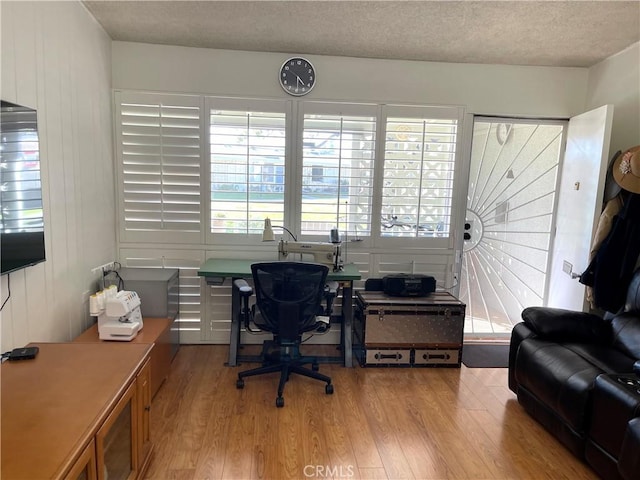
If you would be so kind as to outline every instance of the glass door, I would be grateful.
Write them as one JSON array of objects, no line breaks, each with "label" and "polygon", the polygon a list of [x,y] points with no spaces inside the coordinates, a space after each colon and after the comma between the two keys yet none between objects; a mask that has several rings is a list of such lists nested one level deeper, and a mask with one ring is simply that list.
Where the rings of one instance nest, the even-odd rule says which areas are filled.
[{"label": "glass door", "polygon": [[547,274],[550,256],[559,166],[566,122],[488,118],[476,117],[473,132],[460,290],[460,299],[466,303],[465,339],[509,339],[513,325],[519,322],[522,309],[526,306],[543,305],[547,294]]}]

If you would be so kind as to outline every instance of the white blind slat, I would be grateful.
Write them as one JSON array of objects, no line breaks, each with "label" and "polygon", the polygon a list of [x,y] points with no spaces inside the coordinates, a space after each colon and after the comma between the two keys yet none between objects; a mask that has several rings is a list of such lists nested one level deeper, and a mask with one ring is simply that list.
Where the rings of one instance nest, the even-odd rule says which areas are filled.
[{"label": "white blind slat", "polygon": [[120,116],[119,134],[124,201],[123,219],[125,232],[142,231],[178,231],[182,228],[189,232],[200,232],[201,192],[201,171],[200,162],[202,157],[201,136],[201,124],[202,108],[190,104],[194,99],[182,96],[161,96],[128,94],[119,104]]},{"label": "white blind slat", "polygon": [[381,237],[448,237],[451,223],[451,207],[453,200],[453,180],[455,164],[455,144],[457,137],[457,120],[402,117],[388,117],[385,130],[385,152],[383,174],[381,225]]},{"label": "white blind slat", "polygon": [[267,213],[276,220],[283,218],[284,212],[285,163],[286,131],[286,113],[239,110],[225,110],[211,109],[209,113],[210,136],[211,194],[211,233],[261,234],[263,227],[263,221]]},{"label": "white blind slat", "polygon": [[362,115],[322,114],[305,114],[303,122],[303,157],[301,219],[301,234],[324,235],[337,226],[341,233],[349,235],[369,236],[371,225],[372,192],[371,180],[373,173],[376,121],[375,117]]}]

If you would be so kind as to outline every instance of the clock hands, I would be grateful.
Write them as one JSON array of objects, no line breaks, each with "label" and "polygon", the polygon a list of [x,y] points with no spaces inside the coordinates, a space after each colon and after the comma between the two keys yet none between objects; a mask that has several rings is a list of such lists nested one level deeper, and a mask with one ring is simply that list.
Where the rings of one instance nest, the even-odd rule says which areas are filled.
[{"label": "clock hands", "polygon": [[280,83],[283,89],[289,94],[297,96],[306,95],[313,87],[315,83],[315,72],[312,65],[306,59],[295,57],[289,59],[281,66],[280,75]]}]

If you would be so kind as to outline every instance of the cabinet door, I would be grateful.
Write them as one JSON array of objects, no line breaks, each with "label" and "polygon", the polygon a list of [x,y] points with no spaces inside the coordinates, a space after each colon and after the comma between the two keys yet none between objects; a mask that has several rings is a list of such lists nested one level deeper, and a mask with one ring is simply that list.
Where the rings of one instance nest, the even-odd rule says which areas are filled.
[{"label": "cabinet door", "polygon": [[138,410],[137,385],[134,381],[128,388],[96,435],[96,448],[98,480],[131,480],[137,477],[138,455],[137,439],[138,435]]},{"label": "cabinet door", "polygon": [[97,475],[96,465],[95,442],[92,440],[82,453],[65,478],[65,480],[96,480],[96,473]]},{"label": "cabinet door", "polygon": [[138,423],[138,466],[139,470],[144,470],[149,460],[152,446],[150,434],[151,385],[151,364],[148,359],[137,377],[136,385],[138,401],[138,413],[140,421]]}]

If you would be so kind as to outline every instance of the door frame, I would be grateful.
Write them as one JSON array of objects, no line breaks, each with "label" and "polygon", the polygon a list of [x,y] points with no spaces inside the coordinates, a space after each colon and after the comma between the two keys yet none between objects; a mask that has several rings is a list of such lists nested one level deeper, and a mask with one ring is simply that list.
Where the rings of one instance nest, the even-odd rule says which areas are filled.
[{"label": "door frame", "polygon": [[[466,213],[469,207],[468,198],[471,169],[471,156],[474,130],[476,121],[482,121],[494,123],[524,124],[539,123],[545,125],[559,125],[563,127],[562,136],[560,143],[560,151],[558,159],[558,172],[556,177],[552,213],[552,219],[549,232],[550,236],[544,284],[542,290],[545,304],[548,296],[549,284],[549,272],[555,239],[555,235],[558,204],[557,199],[558,189],[560,184],[566,149],[566,138],[568,130],[569,119],[545,118],[521,116],[486,115],[467,113],[464,123],[470,126],[463,132],[464,152],[465,163],[464,168],[464,200],[461,204],[461,221],[457,232],[459,238],[456,238],[456,258],[454,278],[457,280],[454,294],[459,297],[462,278],[462,265],[464,253],[463,247],[464,241],[463,236]],[[490,333],[486,334],[480,334],[476,336],[483,338],[494,338],[498,340],[505,338],[503,334]]]}]

